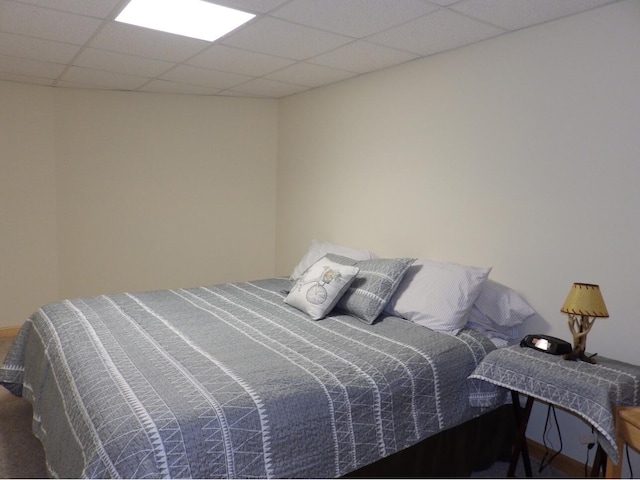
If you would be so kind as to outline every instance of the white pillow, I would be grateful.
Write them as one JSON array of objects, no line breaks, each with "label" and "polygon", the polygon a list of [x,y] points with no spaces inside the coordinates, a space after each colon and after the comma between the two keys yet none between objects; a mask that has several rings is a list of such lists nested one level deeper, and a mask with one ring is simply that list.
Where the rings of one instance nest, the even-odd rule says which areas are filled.
[{"label": "white pillow", "polygon": [[306,253],[295,268],[290,278],[291,280],[295,281],[312,265],[327,254],[330,253],[350,258],[354,260],[366,260],[376,258],[376,256],[373,252],[366,250],[353,248],[339,245],[326,241],[320,242],[314,239]]},{"label": "white pillow", "polygon": [[330,312],[354,280],[359,271],[358,267],[340,264],[323,257],[306,270],[296,282],[285,299],[286,303],[306,313],[314,320],[319,320]]},{"label": "white pillow", "polygon": [[474,303],[469,313],[465,327],[476,331],[482,333],[492,340],[497,339],[504,340],[506,344],[512,344],[520,341],[522,337],[519,325],[513,326],[503,326],[494,322],[480,311]]},{"label": "white pillow", "polygon": [[521,325],[528,318],[537,313],[516,291],[506,286],[492,280],[488,280],[484,285],[475,303],[479,311],[499,326],[510,327]]},{"label": "white pillow", "polygon": [[418,260],[411,266],[405,275],[399,287],[387,305],[384,311],[392,315],[404,318],[434,330],[455,335],[465,326],[468,314],[489,274],[492,267],[484,268],[461,265],[455,263],[426,260]]}]

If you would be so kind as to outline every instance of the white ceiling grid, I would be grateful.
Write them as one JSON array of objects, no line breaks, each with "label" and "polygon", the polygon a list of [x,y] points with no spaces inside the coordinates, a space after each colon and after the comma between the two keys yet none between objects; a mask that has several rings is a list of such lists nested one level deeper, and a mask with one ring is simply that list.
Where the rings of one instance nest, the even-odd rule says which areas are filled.
[{"label": "white ceiling grid", "polygon": [[214,3],[257,14],[252,21],[212,43],[116,22],[115,18],[126,5],[128,0],[0,0],[0,80],[64,87],[204,95],[242,96],[279,98],[487,39],[512,31],[571,15],[620,0],[218,0]]}]

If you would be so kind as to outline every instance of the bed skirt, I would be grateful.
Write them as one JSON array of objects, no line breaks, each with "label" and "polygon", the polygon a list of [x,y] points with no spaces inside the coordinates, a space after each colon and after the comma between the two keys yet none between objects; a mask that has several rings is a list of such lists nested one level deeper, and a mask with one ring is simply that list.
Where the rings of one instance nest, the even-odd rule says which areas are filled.
[{"label": "bed skirt", "polygon": [[472,472],[487,469],[497,460],[509,461],[515,433],[515,423],[512,405],[508,404],[457,426],[434,435],[411,447],[347,474],[345,478],[442,477],[469,477]]}]

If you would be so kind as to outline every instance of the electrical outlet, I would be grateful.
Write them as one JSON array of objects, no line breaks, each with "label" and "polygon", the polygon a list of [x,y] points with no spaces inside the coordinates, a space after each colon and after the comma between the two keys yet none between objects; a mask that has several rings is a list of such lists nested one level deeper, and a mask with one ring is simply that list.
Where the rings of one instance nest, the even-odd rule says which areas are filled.
[{"label": "electrical outlet", "polygon": [[580,437],[580,443],[584,445],[592,444],[595,443],[595,438],[594,434],[582,434]]}]

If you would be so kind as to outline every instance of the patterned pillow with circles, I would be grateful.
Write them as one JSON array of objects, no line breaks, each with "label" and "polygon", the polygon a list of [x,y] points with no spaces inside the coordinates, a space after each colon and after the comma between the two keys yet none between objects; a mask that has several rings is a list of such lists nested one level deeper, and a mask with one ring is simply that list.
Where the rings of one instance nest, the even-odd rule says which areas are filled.
[{"label": "patterned pillow with circles", "polygon": [[308,314],[312,319],[317,320],[324,318],[334,307],[353,281],[359,271],[358,267],[338,263],[323,257],[308,268],[298,279],[285,299],[286,303]]}]

